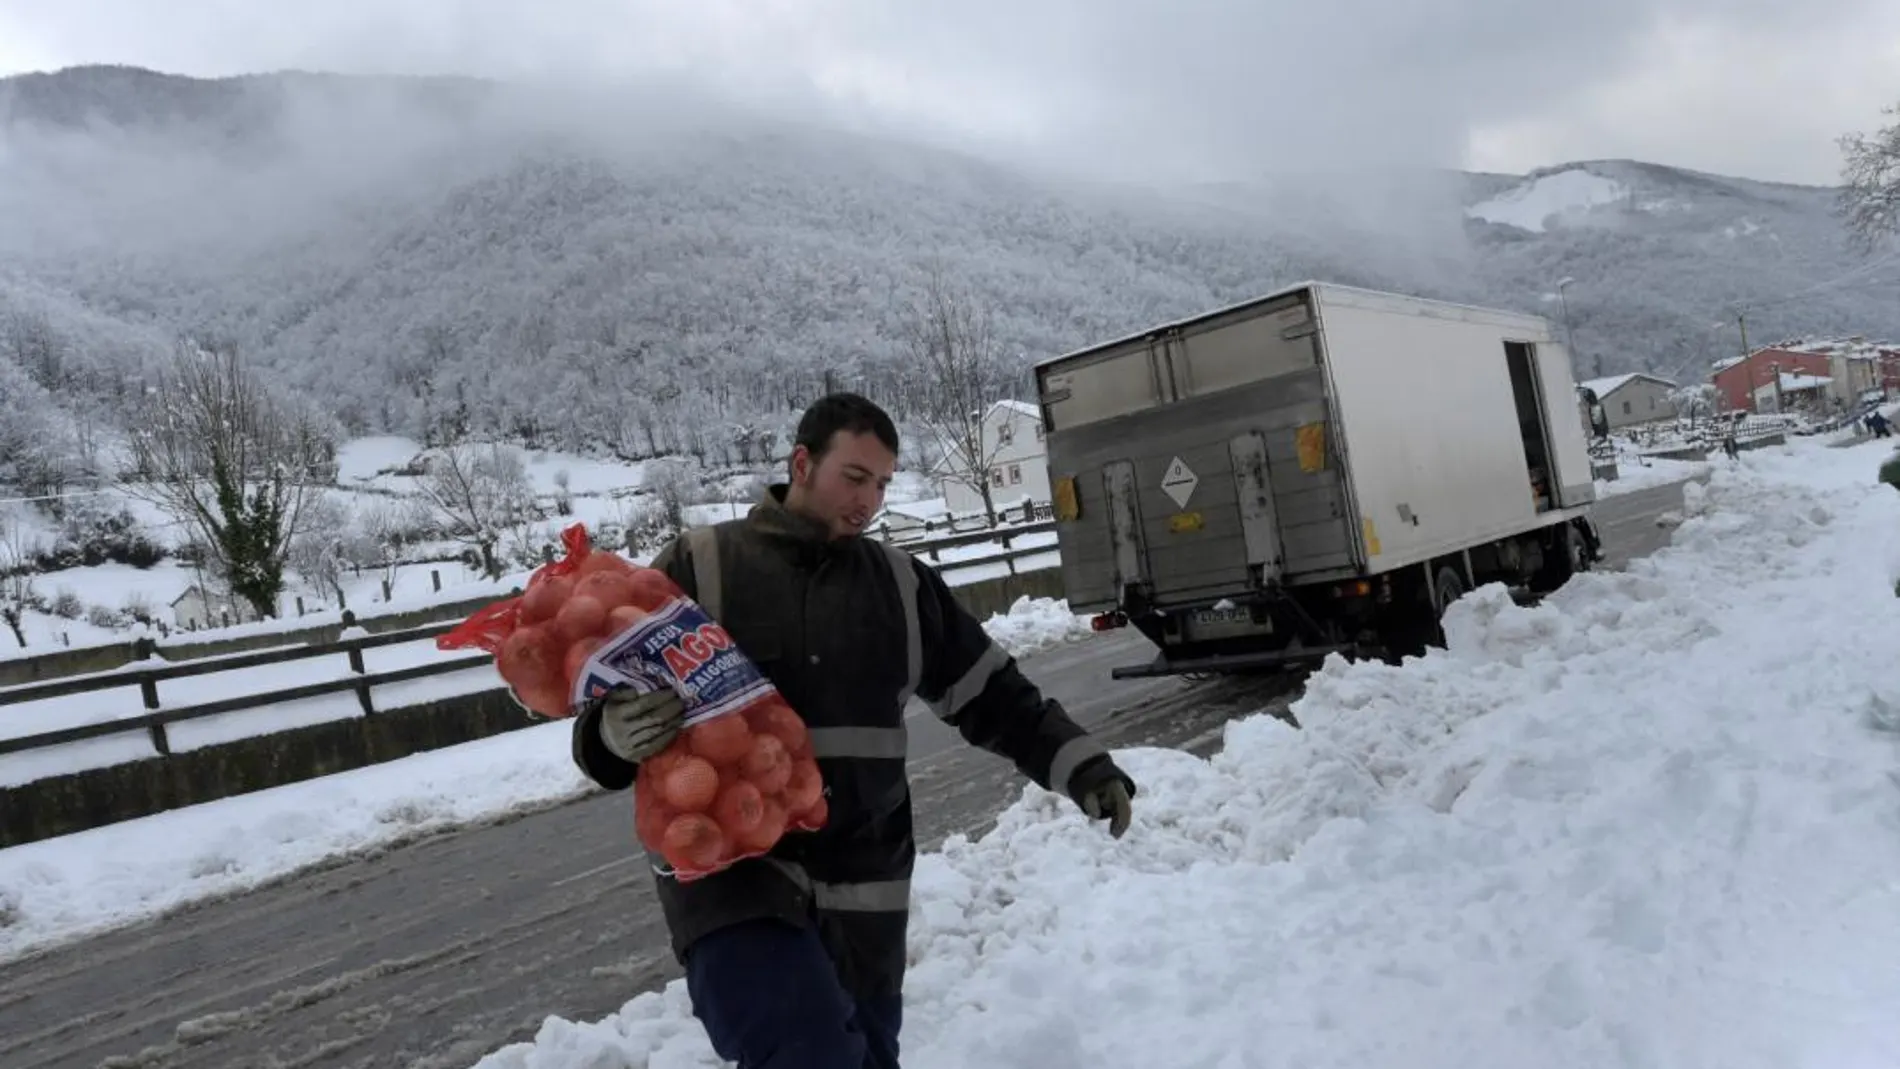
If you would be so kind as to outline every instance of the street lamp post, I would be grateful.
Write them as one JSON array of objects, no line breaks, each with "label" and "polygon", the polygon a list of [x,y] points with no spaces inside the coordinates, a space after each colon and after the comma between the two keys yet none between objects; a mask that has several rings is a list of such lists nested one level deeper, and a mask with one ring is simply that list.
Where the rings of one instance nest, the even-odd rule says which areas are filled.
[{"label": "street lamp post", "polygon": [[[1557,282],[1561,312],[1564,322],[1566,345],[1571,351],[1573,362],[1578,358],[1570,314],[1568,313],[1566,287],[1575,281],[1573,277],[1565,277]],[[1593,377],[1602,378],[1601,359],[1600,355],[1593,359]]]}]

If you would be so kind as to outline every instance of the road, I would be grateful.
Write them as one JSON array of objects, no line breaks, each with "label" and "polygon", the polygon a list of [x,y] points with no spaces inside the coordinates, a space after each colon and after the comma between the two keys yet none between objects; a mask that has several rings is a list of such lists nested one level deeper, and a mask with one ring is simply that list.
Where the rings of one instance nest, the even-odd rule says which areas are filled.
[{"label": "road", "polygon": [[1666,511],[1680,509],[1682,502],[1682,482],[1607,498],[1598,503],[1594,511],[1594,517],[1603,539],[1606,558],[1600,566],[1607,569],[1622,569],[1632,560],[1649,555],[1669,543],[1671,531],[1657,524],[1656,519]]},{"label": "road", "polygon": [[[168,1069],[172,1067],[463,1067],[506,1043],[527,1039],[550,1013],[584,1021],[608,1015],[632,996],[676,976],[645,868],[633,857],[627,796],[594,795],[574,803],[448,833],[39,955],[0,970],[0,1065],[64,1069]],[[1137,635],[1106,633],[1025,659],[1024,670],[1112,747],[1156,745],[1210,753],[1228,719],[1259,709],[1284,711],[1297,684],[1272,678],[1110,680],[1111,666],[1148,660],[1149,648]],[[979,833],[1019,794],[1021,778],[1001,760],[974,750],[927,714],[912,719],[910,762],[922,847],[930,850],[954,832]],[[1617,566],[1667,543],[1654,518],[1681,503],[1679,486],[1609,498],[1597,509],[1612,563]]]}]

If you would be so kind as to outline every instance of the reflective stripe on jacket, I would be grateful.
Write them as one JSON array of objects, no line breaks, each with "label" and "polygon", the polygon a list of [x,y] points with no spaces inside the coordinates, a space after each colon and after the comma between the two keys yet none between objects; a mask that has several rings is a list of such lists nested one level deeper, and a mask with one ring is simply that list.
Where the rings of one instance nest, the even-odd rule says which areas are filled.
[{"label": "reflective stripe on jacket", "polygon": [[[1074,772],[1106,751],[1052,700],[1044,697],[954,597],[938,573],[900,549],[863,537],[830,540],[821,526],[782,507],[783,486],[776,486],[746,518],[692,530],[668,545],[654,561],[726,628],[807,722],[826,785],[830,824],[818,833],[789,833],[769,855],[683,885],[655,865],[656,885],[676,953],[683,956],[700,935],[738,921],[766,916],[818,925],[847,989],[859,995],[901,990],[911,876],[916,850],[906,766],[906,705],[913,694],[971,743],[1009,759],[1036,784],[1067,793]],[[636,770],[607,751],[598,738],[598,715],[576,717],[573,755],[585,774],[610,791],[630,787]]]}]

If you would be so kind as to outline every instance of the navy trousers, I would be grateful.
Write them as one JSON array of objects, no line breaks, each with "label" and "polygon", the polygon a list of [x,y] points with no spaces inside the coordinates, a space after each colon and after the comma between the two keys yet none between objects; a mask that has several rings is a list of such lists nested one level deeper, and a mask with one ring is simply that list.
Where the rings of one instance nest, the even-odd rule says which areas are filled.
[{"label": "navy trousers", "polygon": [[693,944],[685,957],[686,980],[694,1010],[718,1055],[742,1069],[897,1069],[902,1010],[901,994],[854,1000],[841,986],[835,968],[816,931],[769,919],[736,924],[710,933]]}]

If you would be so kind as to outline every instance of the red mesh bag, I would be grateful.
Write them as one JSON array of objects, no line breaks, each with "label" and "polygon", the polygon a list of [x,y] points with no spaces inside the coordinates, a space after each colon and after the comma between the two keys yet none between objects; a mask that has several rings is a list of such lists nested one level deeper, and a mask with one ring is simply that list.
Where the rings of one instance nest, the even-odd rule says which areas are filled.
[{"label": "red mesh bag", "polygon": [[770,850],[787,831],[823,828],[828,815],[823,783],[804,722],[728,633],[661,571],[633,564],[612,551],[593,549],[582,524],[563,531],[564,556],[533,572],[520,595],[483,607],[436,641],[441,650],[476,648],[495,654],[498,672],[524,705],[545,717],[569,717],[583,702],[622,686],[643,693],[670,686],[682,699],[686,727],[669,747],[640,765],[634,789],[636,831],[643,844],[666,860],[681,881],[694,880]]}]

